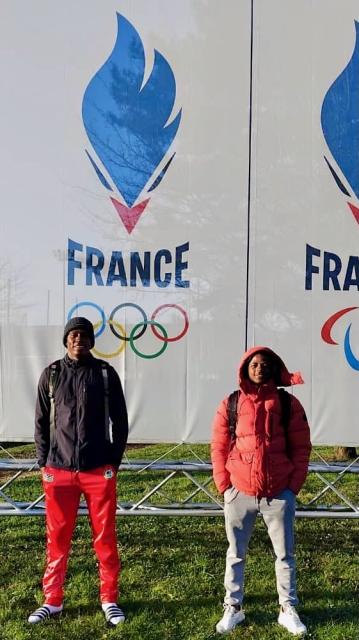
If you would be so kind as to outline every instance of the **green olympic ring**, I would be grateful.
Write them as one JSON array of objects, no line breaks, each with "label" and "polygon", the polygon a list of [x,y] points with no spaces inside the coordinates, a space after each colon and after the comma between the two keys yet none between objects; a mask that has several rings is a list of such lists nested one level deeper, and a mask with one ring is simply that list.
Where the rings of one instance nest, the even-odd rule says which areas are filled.
[{"label": "green olympic ring", "polygon": [[[136,355],[145,359],[152,359],[157,357],[161,355],[166,349],[168,345],[168,341],[167,340],[168,336],[167,332],[163,326],[157,322],[153,320],[148,320],[145,322],[141,322],[135,325],[132,329],[129,338],[130,344],[132,349]],[[158,327],[162,332],[163,336],[166,341],[164,341],[162,346],[159,351],[149,355],[141,353],[136,347],[134,343],[136,331],[142,326],[147,324]]]}]

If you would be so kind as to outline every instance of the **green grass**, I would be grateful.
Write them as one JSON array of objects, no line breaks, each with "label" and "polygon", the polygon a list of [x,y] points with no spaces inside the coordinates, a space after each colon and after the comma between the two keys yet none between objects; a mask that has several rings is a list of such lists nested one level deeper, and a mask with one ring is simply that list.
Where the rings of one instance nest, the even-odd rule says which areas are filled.
[{"label": "green grass", "polygon": [[[0,639],[5,640],[96,640],[121,638],[128,640],[202,640],[215,638],[214,627],[220,616],[223,596],[223,575],[226,547],[223,518],[159,517],[118,517],[118,536],[123,565],[120,601],[127,615],[126,623],[118,629],[108,629],[98,603],[98,587],[96,563],[91,547],[89,526],[86,518],[78,518],[67,577],[65,610],[60,618],[32,627],[26,623],[27,615],[42,602],[41,580],[45,557],[44,552],[45,532],[43,517],[0,517],[1,562],[0,619]],[[358,553],[359,543],[358,522],[345,520],[321,520],[299,519],[296,523],[298,579],[298,589],[301,602],[300,610],[312,640],[359,640],[359,622]],[[229,636],[234,639],[259,640],[290,639],[290,635],[276,624],[277,610],[273,555],[263,522],[259,519],[251,541],[246,570],[246,622]],[[152,473],[137,475],[126,472],[119,476],[119,493],[122,500],[133,498],[138,490],[155,482]],[[19,483],[18,496],[30,493],[35,496],[39,487],[37,474],[29,474]],[[157,446],[129,451],[129,457],[148,458],[166,451]],[[346,489],[357,499],[358,485],[351,479]],[[17,447],[16,455],[32,456],[28,447]],[[307,482],[303,494],[311,495],[314,478]],[[208,458],[208,448],[193,447],[204,458]],[[179,480],[175,489],[179,496],[185,485]],[[184,456],[178,451],[170,455],[171,459]]]}]

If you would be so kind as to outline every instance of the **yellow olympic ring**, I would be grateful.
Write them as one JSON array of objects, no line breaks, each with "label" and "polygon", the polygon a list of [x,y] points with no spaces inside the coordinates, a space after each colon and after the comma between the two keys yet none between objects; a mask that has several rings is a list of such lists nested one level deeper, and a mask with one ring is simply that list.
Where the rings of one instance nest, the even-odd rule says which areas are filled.
[{"label": "yellow olympic ring", "polygon": [[[98,357],[107,358],[112,358],[117,356],[121,354],[124,349],[126,345],[126,341],[122,341],[119,348],[115,351],[107,354],[99,351],[93,347],[91,351]],[[125,329],[122,324],[121,324],[116,321],[108,319],[107,322],[109,325],[113,325],[122,332],[123,337],[126,338],[126,334]],[[103,321],[99,321],[93,325],[95,333],[98,328],[99,328]]]}]

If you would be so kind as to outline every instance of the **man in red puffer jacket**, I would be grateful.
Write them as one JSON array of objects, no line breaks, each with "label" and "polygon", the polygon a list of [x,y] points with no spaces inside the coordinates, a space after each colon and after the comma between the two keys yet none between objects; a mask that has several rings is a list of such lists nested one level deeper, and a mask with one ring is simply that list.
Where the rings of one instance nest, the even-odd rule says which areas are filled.
[{"label": "man in red puffer jacket", "polygon": [[277,354],[267,347],[257,346],[248,350],[242,358],[239,369],[239,390],[235,436],[233,440],[229,429],[228,406],[229,398],[224,399],[219,406],[213,423],[211,449],[214,480],[218,490],[224,495],[224,508],[226,531],[229,544],[226,559],[224,613],[216,628],[218,633],[227,633],[245,619],[242,608],[245,558],[248,545],[257,515],[261,514],[267,527],[276,557],[275,567],[280,609],[278,622],[294,635],[306,634],[306,627],[301,621],[295,608],[298,603],[296,588],[294,541],[295,498],[306,478],[311,448],[309,427],[303,407],[294,395],[289,397],[288,424],[283,424],[283,404],[278,388],[304,382],[299,373],[291,374]]}]

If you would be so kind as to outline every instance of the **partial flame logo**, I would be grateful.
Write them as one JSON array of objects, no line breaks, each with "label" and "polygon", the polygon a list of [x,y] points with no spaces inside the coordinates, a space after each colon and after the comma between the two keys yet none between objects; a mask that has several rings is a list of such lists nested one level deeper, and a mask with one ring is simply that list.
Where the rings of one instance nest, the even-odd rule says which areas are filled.
[{"label": "partial flame logo", "polygon": [[[346,67],[330,87],[323,101],[321,116],[321,120],[324,136],[331,153],[353,193],[349,191],[327,158],[325,159],[338,186],[345,196],[359,198],[359,23],[355,20],[356,40],[354,49],[351,59]],[[350,209],[359,224],[359,207],[348,201]]]},{"label": "partial flame logo", "polygon": [[83,122],[89,139],[98,158],[107,172],[108,177],[90,153],[86,152],[103,186],[113,192],[110,180],[121,195],[126,205],[111,197],[111,199],[128,232],[132,231],[150,198],[134,205],[147,185],[147,192],[154,190],[162,180],[175,154],[171,156],[158,176],[153,175],[165,156],[177,133],[181,118],[181,109],[169,124],[176,95],[176,83],[172,69],[164,57],[155,49],[153,67],[147,82],[143,85],[145,66],[145,57],[144,48],[139,35],[129,21],[117,13],[118,33],[114,48],[110,56],[89,83],[84,94],[82,109]]}]

